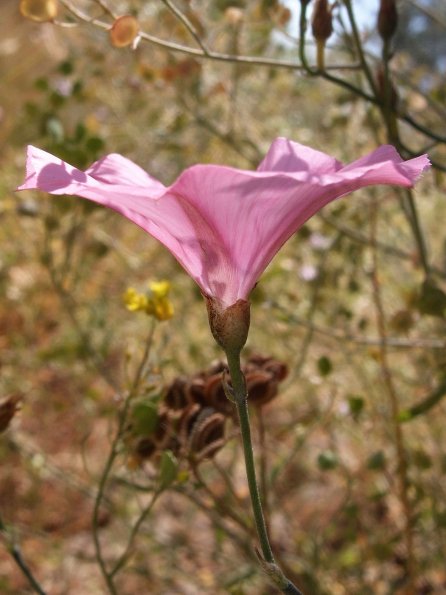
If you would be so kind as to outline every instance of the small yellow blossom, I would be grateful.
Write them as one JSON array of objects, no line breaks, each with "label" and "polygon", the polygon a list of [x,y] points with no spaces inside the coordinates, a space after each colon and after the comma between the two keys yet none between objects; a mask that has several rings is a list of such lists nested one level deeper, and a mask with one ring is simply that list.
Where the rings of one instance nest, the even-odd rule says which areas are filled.
[{"label": "small yellow blossom", "polygon": [[151,294],[148,305],[146,309],[146,312],[156,317],[159,321],[168,320],[173,317],[174,313],[173,305],[168,296],[171,286],[170,282],[164,280],[160,281],[154,281],[148,284]]},{"label": "small yellow blossom", "polygon": [[166,280],[160,281],[153,281],[148,284],[150,290],[154,298],[158,299],[167,298],[171,288],[170,282]]},{"label": "small yellow blossom", "polygon": [[125,305],[129,311],[144,311],[146,308],[148,303],[148,299],[146,295],[138,293],[133,287],[129,287],[126,291],[123,297]]},{"label": "small yellow blossom", "polygon": [[133,311],[142,311],[150,316],[154,316],[158,321],[168,320],[173,317],[174,313],[173,305],[168,296],[170,291],[171,285],[168,281],[153,281],[148,284],[149,290],[147,294],[138,293],[134,288],[129,287],[124,294],[124,302],[128,310]]}]

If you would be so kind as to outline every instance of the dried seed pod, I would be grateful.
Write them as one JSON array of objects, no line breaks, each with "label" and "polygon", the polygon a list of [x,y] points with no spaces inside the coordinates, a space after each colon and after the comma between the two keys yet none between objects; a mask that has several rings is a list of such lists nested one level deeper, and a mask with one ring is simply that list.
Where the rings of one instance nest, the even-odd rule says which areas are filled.
[{"label": "dried seed pod", "polygon": [[175,429],[172,425],[168,412],[162,411],[159,415],[156,429],[151,438],[154,442],[159,450],[162,450],[168,448],[175,450],[177,441],[175,437]]},{"label": "dried seed pod", "polygon": [[24,17],[37,22],[47,22],[52,21],[56,18],[58,11],[58,0],[21,0],[19,7],[20,12]]},{"label": "dried seed pod", "polygon": [[188,447],[189,455],[193,456],[196,462],[207,458],[211,458],[221,449],[225,442],[225,416],[209,407],[201,410],[192,428],[188,442]]},{"label": "dried seed pod", "polygon": [[198,403],[203,406],[205,405],[205,380],[201,377],[195,377],[189,382],[187,384],[185,388],[190,403]]},{"label": "dried seed pod", "polygon": [[379,34],[384,41],[389,41],[394,35],[396,31],[398,23],[398,14],[395,0],[381,0],[378,14],[377,25]]},{"label": "dried seed pod", "polygon": [[288,375],[289,372],[288,367],[285,363],[271,358],[270,360],[266,362],[263,366],[263,370],[271,373],[275,379],[279,382],[283,381]]},{"label": "dried seed pod", "polygon": [[204,374],[206,377],[215,375],[216,374],[220,374],[225,370],[227,369],[227,365],[221,360],[215,360],[206,371]]},{"label": "dried seed pod", "polygon": [[256,353],[250,355],[247,361],[248,366],[249,365],[251,364],[257,368],[259,368],[263,367],[265,363],[269,362],[272,358],[269,356],[264,356],[260,354]]},{"label": "dried seed pod", "polygon": [[138,440],[134,448],[134,455],[140,460],[151,458],[157,450],[157,446],[154,441],[149,438],[143,437]]},{"label": "dried seed pod", "polygon": [[0,433],[6,430],[19,408],[20,403],[22,402],[23,396],[19,393],[14,393],[16,394],[8,395],[0,404]]},{"label": "dried seed pod", "polygon": [[197,420],[199,415],[203,408],[198,404],[191,404],[187,409],[183,410],[182,414],[178,422],[177,433],[178,438],[180,443],[183,447],[187,444],[194,425]]},{"label": "dried seed pod", "polygon": [[178,377],[170,384],[164,396],[163,403],[168,410],[172,412],[177,412],[182,410],[191,403],[190,394],[188,390],[188,381],[182,377]]},{"label": "dried seed pod", "polygon": [[245,372],[246,373],[260,369],[270,372],[275,378],[279,382],[283,381],[287,376],[289,371],[288,367],[285,363],[271,357],[258,354],[253,354],[249,357]]},{"label": "dried seed pod", "polygon": [[257,407],[261,407],[275,398],[278,394],[278,383],[277,381],[270,372],[260,370],[246,375],[246,379],[248,394],[248,402]]},{"label": "dried seed pod", "polygon": [[114,22],[109,32],[110,36],[110,40],[113,46],[119,48],[125,47],[133,44],[138,36],[140,27],[139,28],[139,23],[135,17],[131,15],[124,15],[117,18]]},{"label": "dried seed pod", "polygon": [[206,380],[204,390],[206,404],[224,415],[231,417],[235,414],[235,409],[233,405],[226,396],[223,386],[221,373],[219,373],[212,376]]}]

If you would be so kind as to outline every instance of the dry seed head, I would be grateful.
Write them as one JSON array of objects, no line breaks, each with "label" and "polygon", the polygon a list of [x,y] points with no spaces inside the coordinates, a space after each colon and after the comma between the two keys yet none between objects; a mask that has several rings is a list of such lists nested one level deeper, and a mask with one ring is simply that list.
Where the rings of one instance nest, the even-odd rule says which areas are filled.
[{"label": "dry seed head", "polygon": [[262,406],[275,398],[278,394],[278,383],[274,378],[270,372],[259,370],[257,372],[253,372],[246,375],[246,381],[248,393],[248,403],[258,407]]},{"label": "dry seed head", "polygon": [[205,400],[206,404],[213,408],[217,411],[228,416],[233,416],[235,413],[235,407],[226,396],[223,386],[221,373],[217,373],[206,380],[204,390]]},{"label": "dry seed head", "polygon": [[188,383],[187,380],[181,377],[178,377],[171,383],[166,392],[164,398],[164,403],[166,407],[170,410],[176,411],[181,410],[190,404],[191,401],[189,395],[187,388]]},{"label": "dry seed head", "polygon": [[205,400],[204,389],[205,385],[205,381],[202,377],[197,377],[191,379],[187,384],[186,389],[187,395],[190,402],[197,403],[204,405],[206,401]]},{"label": "dry seed head", "polygon": [[224,445],[225,431],[225,418],[223,414],[217,412],[211,408],[206,408],[201,410],[192,428],[189,436],[188,445],[189,454],[193,455],[197,459],[202,460],[205,458],[210,458],[215,455],[218,450]]},{"label": "dry seed head", "polygon": [[119,48],[125,47],[133,44],[139,33],[139,24],[136,18],[131,15],[125,15],[117,18],[114,22],[109,32],[110,36],[110,40],[113,46]]}]

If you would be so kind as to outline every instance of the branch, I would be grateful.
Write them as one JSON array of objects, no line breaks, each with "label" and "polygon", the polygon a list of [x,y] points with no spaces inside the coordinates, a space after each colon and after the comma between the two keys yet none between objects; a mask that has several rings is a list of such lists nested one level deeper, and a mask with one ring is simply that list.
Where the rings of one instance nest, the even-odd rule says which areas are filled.
[{"label": "branch", "polygon": [[[293,70],[304,71],[304,67],[293,61],[281,60],[273,58],[263,58],[252,56],[235,55],[207,50],[199,49],[164,40],[144,32],[139,33],[140,38],[155,45],[172,51],[210,60],[262,66],[277,67]],[[78,19],[85,22],[108,31],[111,27],[111,24],[100,19],[92,17],[78,9],[70,0],[60,0],[61,4]],[[355,64],[352,65],[334,65],[326,68],[328,70],[355,70],[359,67]]]}]

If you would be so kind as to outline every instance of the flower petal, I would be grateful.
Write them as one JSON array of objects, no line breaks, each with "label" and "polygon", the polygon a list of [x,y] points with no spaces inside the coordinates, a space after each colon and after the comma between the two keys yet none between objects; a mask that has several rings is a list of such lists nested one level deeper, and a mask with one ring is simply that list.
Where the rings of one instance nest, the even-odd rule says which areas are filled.
[{"label": "flower petal", "polygon": [[336,160],[326,155],[285,139],[277,139],[256,172],[212,165],[199,165],[189,168],[168,188],[119,155],[110,155],[92,165],[85,173],[42,151],[29,147],[26,181],[19,189],[36,188],[56,194],[76,194],[114,209],[138,225],[165,245],[209,297],[217,298],[225,308],[240,299],[245,300],[266,267],[285,241],[326,204],[356,189],[373,184],[393,184],[409,187],[429,164],[426,155],[404,162],[393,147],[385,146],[344,167]]},{"label": "flower petal", "polygon": [[[40,149],[29,146],[26,167],[27,171],[25,182],[17,190],[37,189],[57,195],[68,194],[83,197],[115,210],[139,226],[166,246],[190,275],[200,286],[204,292],[210,294],[211,290],[206,281],[205,264],[212,268],[212,255],[205,255],[196,232],[200,217],[199,213],[191,212],[191,208],[186,204],[181,204],[177,197],[168,193],[166,188],[159,182],[148,176],[149,181],[142,186],[124,184],[125,177],[119,170],[113,170],[112,165],[117,160],[106,158],[90,167],[87,172],[83,172],[58,158]],[[110,168],[111,179],[123,182],[119,184],[109,183],[106,172]],[[209,231],[205,224],[201,223],[204,235],[209,236]],[[135,170],[131,170],[138,175],[134,179],[139,180],[143,177]],[[125,161],[123,157],[118,165],[123,165]],[[97,178],[87,174],[92,171]]]},{"label": "flower petal", "polygon": [[144,187],[150,192],[161,193],[166,189],[163,184],[151,176],[140,167],[130,160],[118,154],[109,154],[94,163],[84,172],[97,180],[109,184],[124,185]]},{"label": "flower petal", "polygon": [[401,157],[393,146],[389,145],[383,145],[371,153],[361,158],[342,168],[339,173],[345,176],[346,180],[351,178],[352,171],[355,179],[361,177],[363,181],[362,186],[378,183],[379,184],[393,184],[406,187],[410,187],[414,185],[416,181],[425,169],[431,165],[428,156],[424,155],[405,161]]},{"label": "flower petal", "polygon": [[259,165],[256,171],[264,171],[287,172],[293,173],[300,171],[313,172],[318,174],[329,173],[333,173],[342,168],[342,164],[334,158],[324,153],[289,140],[285,138],[279,137],[272,144],[265,157]]}]

